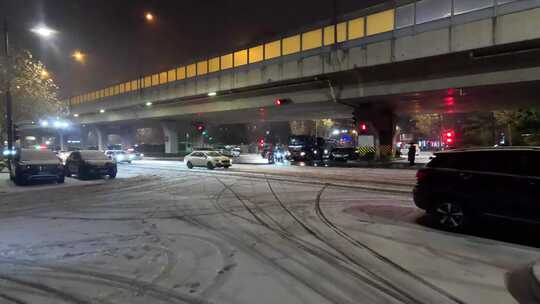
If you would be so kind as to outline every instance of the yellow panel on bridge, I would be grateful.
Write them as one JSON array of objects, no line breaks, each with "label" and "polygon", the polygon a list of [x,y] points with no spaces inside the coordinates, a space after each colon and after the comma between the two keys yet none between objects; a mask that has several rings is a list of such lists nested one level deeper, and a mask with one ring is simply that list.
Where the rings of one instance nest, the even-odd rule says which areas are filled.
[{"label": "yellow panel on bridge", "polygon": [[208,73],[208,62],[206,61],[201,61],[197,63],[197,75],[204,75]]},{"label": "yellow panel on bridge", "polygon": [[146,76],[145,78],[144,76],[143,87],[144,88],[150,87],[152,82],[151,81],[151,76]]},{"label": "yellow panel on bridge", "polygon": [[152,75],[152,86],[160,85],[159,84],[159,74],[156,74]]},{"label": "yellow panel on bridge", "polygon": [[365,20],[362,16],[361,18],[357,18],[348,22],[348,39],[350,40],[357,39],[361,38],[365,36]]},{"label": "yellow panel on bridge", "polygon": [[174,69],[167,71],[167,80],[168,82],[172,82],[177,80],[176,75],[176,70]]},{"label": "yellow panel on bridge", "polygon": [[281,56],[281,41],[279,40],[277,41],[276,41],[265,44],[265,60],[276,58]]},{"label": "yellow panel on bridge", "polygon": [[182,80],[186,78],[186,68],[184,67],[180,67],[176,69],[177,80]]},{"label": "yellow panel on bridge", "polygon": [[367,16],[367,35],[373,35],[394,30],[395,11],[393,9]]},{"label": "yellow panel on bridge", "polygon": [[262,45],[258,45],[260,46],[253,47],[249,49],[249,64],[259,62],[264,60],[264,46]]},{"label": "yellow panel on bridge", "polygon": [[301,47],[300,49],[301,36],[300,35],[296,35],[283,39],[283,43],[282,50],[283,55],[287,55],[296,53],[300,52]]},{"label": "yellow panel on bridge", "polygon": [[218,57],[216,57],[209,60],[209,71],[210,73],[217,72],[220,70],[220,58]]},{"label": "yellow panel on bridge", "polygon": [[235,67],[242,66],[248,64],[248,51],[247,49],[245,50],[238,51],[234,53],[234,65]]},{"label": "yellow panel on bridge", "polygon": [[197,68],[196,64],[191,64],[187,66],[187,73],[186,71],[187,78],[195,77],[197,74]]},{"label": "yellow panel on bridge", "polygon": [[302,34],[302,50],[308,50],[322,47],[322,29],[319,29],[308,32]]},{"label": "yellow panel on bridge", "polygon": [[159,82],[160,86],[162,84],[166,84],[168,81],[167,72],[161,72],[159,75]]},{"label": "yellow panel on bridge", "polygon": [[221,56],[221,70],[229,69],[233,67],[233,54],[226,54],[228,55]]}]

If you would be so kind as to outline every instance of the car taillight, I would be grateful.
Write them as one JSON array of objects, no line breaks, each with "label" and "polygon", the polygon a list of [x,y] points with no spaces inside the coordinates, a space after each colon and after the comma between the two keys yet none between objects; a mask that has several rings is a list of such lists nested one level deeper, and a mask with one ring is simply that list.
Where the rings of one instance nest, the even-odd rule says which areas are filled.
[{"label": "car taillight", "polygon": [[423,170],[419,170],[418,172],[417,170],[416,177],[417,181],[421,181],[422,180],[428,175],[427,171]]}]

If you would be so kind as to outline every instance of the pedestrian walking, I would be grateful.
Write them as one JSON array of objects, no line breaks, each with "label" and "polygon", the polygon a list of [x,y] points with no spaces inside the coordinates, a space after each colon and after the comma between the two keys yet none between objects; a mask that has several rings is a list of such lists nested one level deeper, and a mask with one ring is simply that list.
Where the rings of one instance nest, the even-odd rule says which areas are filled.
[{"label": "pedestrian walking", "polygon": [[416,144],[414,143],[410,143],[408,153],[408,159],[410,166],[414,166],[415,162],[416,152]]}]

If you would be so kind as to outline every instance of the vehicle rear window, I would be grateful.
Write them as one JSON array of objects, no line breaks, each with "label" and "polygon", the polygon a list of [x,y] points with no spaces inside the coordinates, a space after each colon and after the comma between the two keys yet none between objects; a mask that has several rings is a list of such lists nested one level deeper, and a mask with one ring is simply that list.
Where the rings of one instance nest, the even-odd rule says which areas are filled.
[{"label": "vehicle rear window", "polygon": [[20,160],[25,161],[29,161],[48,160],[58,160],[58,158],[55,153],[49,150],[28,150],[24,149],[26,150],[21,150],[20,155]]},{"label": "vehicle rear window", "polygon": [[512,174],[516,173],[515,165],[512,164],[512,161],[516,160],[516,154],[508,151],[471,151],[469,152],[440,154],[428,164],[428,167],[447,168],[472,171],[498,173]]},{"label": "vehicle rear window", "polygon": [[459,156],[456,154],[439,154],[427,164],[427,167],[434,168],[441,168],[458,169],[459,167]]},{"label": "vehicle rear window", "polygon": [[80,152],[82,159],[89,160],[109,160],[109,159],[103,152],[97,151],[80,151]]}]

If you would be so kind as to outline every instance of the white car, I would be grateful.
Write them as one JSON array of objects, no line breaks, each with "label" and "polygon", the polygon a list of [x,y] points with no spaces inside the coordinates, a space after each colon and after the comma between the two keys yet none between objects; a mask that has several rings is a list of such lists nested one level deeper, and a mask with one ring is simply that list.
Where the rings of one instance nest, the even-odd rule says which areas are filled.
[{"label": "white car", "polygon": [[217,167],[229,168],[232,163],[231,159],[217,152],[213,151],[195,151],[184,157],[184,162],[188,168],[191,169],[194,167],[206,167],[211,170]]}]

